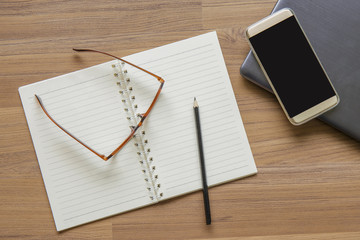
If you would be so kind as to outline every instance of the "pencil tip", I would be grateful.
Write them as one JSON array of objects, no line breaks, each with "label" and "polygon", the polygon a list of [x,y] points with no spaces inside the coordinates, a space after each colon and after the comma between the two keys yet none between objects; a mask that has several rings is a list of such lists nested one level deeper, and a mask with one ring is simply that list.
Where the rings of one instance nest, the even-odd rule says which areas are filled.
[{"label": "pencil tip", "polygon": [[198,103],[196,99],[196,97],[194,97],[194,106],[193,104],[194,108],[197,107],[198,107]]}]

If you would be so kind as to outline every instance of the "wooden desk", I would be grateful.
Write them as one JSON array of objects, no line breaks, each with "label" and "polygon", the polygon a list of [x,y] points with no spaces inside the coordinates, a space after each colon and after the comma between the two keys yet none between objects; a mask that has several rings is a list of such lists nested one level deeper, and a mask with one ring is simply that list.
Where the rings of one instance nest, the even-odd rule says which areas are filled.
[{"label": "wooden desk", "polygon": [[[360,239],[360,144],[318,120],[314,120],[304,126],[294,127],[288,122],[274,96],[243,79],[239,73],[239,67],[250,48],[244,38],[244,31],[247,26],[269,14],[276,0],[236,1],[225,0],[149,1],[41,1],[17,1],[2,1],[0,15],[0,155],[1,159],[0,194],[0,238],[47,239],[201,239],[210,238],[233,239]],[[206,226],[204,220],[202,194],[198,192],[153,206],[108,218],[60,233],[56,232],[52,215],[17,90],[21,86],[110,60],[100,55],[78,59],[72,51],[72,47],[87,47],[100,49],[123,56],[214,30],[218,31],[221,46],[259,173],[255,176],[210,189],[213,222],[212,226]]]}]

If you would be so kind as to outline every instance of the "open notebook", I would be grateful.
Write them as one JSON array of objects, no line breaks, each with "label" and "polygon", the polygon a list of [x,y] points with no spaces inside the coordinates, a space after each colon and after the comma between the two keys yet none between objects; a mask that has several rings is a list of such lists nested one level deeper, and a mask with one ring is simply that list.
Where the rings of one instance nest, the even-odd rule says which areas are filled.
[{"label": "open notebook", "polygon": [[[160,201],[198,190],[202,188],[193,106],[193,100],[196,96],[201,108],[202,131],[208,181],[209,187],[253,174],[257,172],[221,51],[215,31],[202,35],[153,49],[129,56],[125,59],[149,70],[162,77],[165,81],[164,87],[154,108],[136,136],[113,158],[105,162],[90,152],[60,130],[45,116],[35,98],[35,93],[41,97],[48,111],[62,126],[99,152],[107,154],[117,147],[129,134],[129,112],[123,110],[132,107],[133,113],[145,111],[160,85],[155,79],[151,79],[142,72],[125,64],[121,70],[119,61],[112,61],[19,88],[21,98],[56,225],[58,231],[116,214],[156,203]],[[127,69],[126,77],[131,79],[127,86],[131,87],[133,99],[130,106],[122,101],[122,96],[119,92],[118,78],[114,72],[119,73]],[[82,57],[90,57],[85,52]]]}]

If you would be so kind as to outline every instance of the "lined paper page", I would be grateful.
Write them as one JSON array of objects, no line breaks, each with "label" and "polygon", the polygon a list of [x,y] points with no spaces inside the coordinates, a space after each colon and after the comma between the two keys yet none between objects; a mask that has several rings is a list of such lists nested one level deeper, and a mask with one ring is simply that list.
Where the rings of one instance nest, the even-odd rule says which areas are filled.
[{"label": "lined paper page", "polygon": [[[57,228],[59,231],[88,222],[157,202],[156,198],[150,199],[151,193],[147,189],[152,181],[146,182],[133,139],[113,158],[106,162],[90,152],[55,126],[45,115],[33,95],[38,94],[49,112],[63,127],[97,151],[106,155],[116,148],[129,134],[129,125],[111,67],[113,61],[19,88],[20,94]],[[155,186],[160,187],[158,194],[159,199],[166,199],[200,189],[201,179],[193,106],[194,96],[199,100],[208,184],[212,186],[256,173],[255,165],[222,55],[216,32],[206,34],[129,56],[128,60],[164,78],[166,82],[158,100],[149,116],[140,130],[146,155],[154,161],[149,161]],[[160,83],[154,78],[127,65],[132,88],[130,95],[133,106],[137,106],[135,113],[144,113],[154,97]]]},{"label": "lined paper page", "polygon": [[[146,148],[150,149],[149,156],[153,158],[162,192],[165,199],[197,190],[202,188],[193,106],[194,97],[196,97],[199,104],[208,184],[212,186],[256,173],[256,168],[228,75],[215,31],[203,35],[130,56],[126,59],[134,62],[160,76],[166,80],[159,99],[144,126],[149,143]],[[135,79],[134,90],[140,107],[139,112],[144,112],[154,96],[159,84],[155,80],[136,70],[132,70],[132,79]]]},{"label": "lined paper page", "polygon": [[47,192],[58,231],[101,218],[150,204],[149,192],[146,188],[144,177],[137,156],[135,148],[131,142],[113,158],[106,162],[86,149],[55,126],[45,115],[42,111],[34,96],[35,93],[39,95],[48,111],[57,122],[70,132],[100,153],[107,155],[113,151],[130,133],[129,124],[125,114],[111,66],[112,61],[107,63],[23,87],[19,90]]}]

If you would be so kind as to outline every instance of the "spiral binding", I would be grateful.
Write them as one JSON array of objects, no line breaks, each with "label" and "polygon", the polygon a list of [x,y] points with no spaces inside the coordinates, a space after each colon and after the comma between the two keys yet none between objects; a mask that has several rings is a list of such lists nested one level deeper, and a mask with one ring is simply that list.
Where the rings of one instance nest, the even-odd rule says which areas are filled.
[{"label": "spiral binding", "polygon": [[[147,188],[149,193],[149,198],[153,201],[159,201],[163,196],[163,192],[161,192],[161,185],[158,180],[158,176],[156,167],[154,163],[153,157],[151,155],[151,148],[147,146],[149,146],[149,140],[145,138],[146,132],[143,130],[139,129],[137,133],[134,136],[134,146],[136,147],[138,156],[145,182]],[[134,127],[138,124],[136,120],[141,118],[141,114],[137,112],[138,109],[135,96],[133,93],[133,88],[131,84],[131,80],[125,67],[127,65],[123,62],[117,60],[117,63],[112,65],[114,72],[114,76],[119,87],[119,92],[122,97],[122,101],[124,110],[127,115],[127,118],[130,124],[130,128]]]}]

